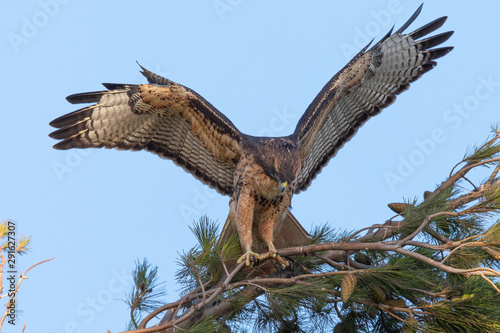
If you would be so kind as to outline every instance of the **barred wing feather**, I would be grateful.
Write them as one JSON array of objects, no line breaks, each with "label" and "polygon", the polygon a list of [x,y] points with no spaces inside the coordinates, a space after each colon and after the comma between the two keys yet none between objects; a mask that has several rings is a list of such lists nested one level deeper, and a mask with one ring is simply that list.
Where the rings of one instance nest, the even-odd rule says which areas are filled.
[{"label": "barred wing feather", "polygon": [[304,191],[327,163],[370,117],[375,116],[396,99],[396,95],[409,88],[410,84],[436,65],[435,59],[443,56],[453,49],[452,47],[432,48],[448,40],[453,31],[443,33],[424,39],[420,39],[443,25],[447,18],[442,17],[408,34],[401,34],[420,13],[421,8],[395,33],[390,32],[379,42],[367,51],[368,46],[363,49],[338,73],[329,81],[309,106],[299,121],[293,135],[298,139],[302,163],[302,168],[295,183],[295,194]]}]

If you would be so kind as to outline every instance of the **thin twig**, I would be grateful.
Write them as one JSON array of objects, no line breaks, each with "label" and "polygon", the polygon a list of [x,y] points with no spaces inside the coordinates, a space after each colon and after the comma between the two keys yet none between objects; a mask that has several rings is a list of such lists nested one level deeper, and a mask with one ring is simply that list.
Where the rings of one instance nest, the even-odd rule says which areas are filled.
[{"label": "thin twig", "polygon": [[290,257],[286,257],[286,259],[292,262],[308,273],[312,274],[312,272],[306,267],[299,262],[294,259]]},{"label": "thin twig", "polygon": [[336,262],[322,255],[315,253],[312,255],[324,261],[329,265],[334,268],[340,268],[350,270],[354,270],[353,268],[348,266],[341,263]]},{"label": "thin twig", "polygon": [[259,288],[265,292],[266,294],[271,292],[270,290],[262,286],[257,284],[250,281],[247,281],[247,285],[252,286]]},{"label": "thin twig", "polygon": [[462,178],[468,182],[473,186],[474,190],[477,190],[478,189],[474,183],[467,178],[468,177],[463,176]]},{"label": "thin twig", "polygon": [[[17,284],[11,296],[7,302],[7,304],[11,303],[19,290],[22,280],[27,279],[26,275],[30,270],[39,265],[52,260],[55,258],[53,256],[52,258],[44,260],[33,265],[27,269],[24,273],[20,274],[19,281],[18,279]],[[3,315],[0,320],[0,327],[2,327],[5,319],[9,311],[7,308],[5,312]]]},{"label": "thin twig", "polygon": [[446,180],[435,190],[428,196],[427,200],[434,198],[438,193],[442,193],[447,189],[454,184],[464,176],[471,170],[476,167],[486,164],[495,162],[500,161],[500,158],[493,158],[488,160],[483,161],[473,164],[468,163],[454,174],[450,174],[450,177]]},{"label": "thin twig", "polygon": [[[367,230],[372,231],[375,229],[396,229],[400,228],[400,226],[396,226],[381,224],[375,224],[369,227],[366,227],[356,231],[356,232],[349,236],[344,240],[344,242],[348,242],[356,236],[362,232]],[[395,216],[395,217],[400,216],[400,214],[396,215]]]},{"label": "thin twig", "polygon": [[432,293],[434,292],[429,292],[429,291],[417,288],[407,288],[407,290],[412,291],[419,293],[424,294],[431,297],[435,298],[436,297],[445,297],[449,291],[443,290],[443,291]]},{"label": "thin twig", "polygon": [[222,265],[226,276],[230,274],[229,273],[226,265],[224,261],[225,260],[221,260]]},{"label": "thin twig", "polygon": [[500,293],[500,289],[489,279],[483,274],[481,273],[478,275],[480,276],[485,280],[499,293]]},{"label": "thin twig", "polygon": [[200,272],[196,271],[196,277],[198,284],[199,284],[202,291],[203,297],[202,295],[202,300],[203,302],[206,298],[206,294],[205,290],[204,285],[201,280],[199,276],[199,273]]},{"label": "thin twig", "polygon": [[344,320],[344,316],[341,313],[338,308],[338,302],[334,302],[334,308],[336,312],[338,317],[340,318],[338,319]]},{"label": "thin twig", "polygon": [[460,214],[461,213],[451,212],[439,212],[426,216],[424,220],[418,228],[412,233],[408,236],[398,241],[397,245],[400,246],[404,246],[405,242],[406,242],[412,239],[422,231],[432,219],[433,219],[440,216],[456,216]]},{"label": "thin twig", "polygon": [[461,249],[465,247],[475,247],[479,246],[484,245],[484,242],[472,242],[468,243],[463,243],[456,247],[447,254],[440,262],[440,263],[444,263],[452,254]]},{"label": "thin twig", "polygon": [[[404,319],[394,314],[388,310],[389,306],[385,306],[382,304],[378,304],[377,307],[381,310],[385,312],[391,316],[401,321],[402,322],[404,322]],[[409,311],[404,311],[407,312]]]},{"label": "thin twig", "polygon": [[489,178],[486,182],[487,183],[492,184],[495,180],[496,175],[497,175],[500,170],[500,164],[499,162],[493,171]]}]

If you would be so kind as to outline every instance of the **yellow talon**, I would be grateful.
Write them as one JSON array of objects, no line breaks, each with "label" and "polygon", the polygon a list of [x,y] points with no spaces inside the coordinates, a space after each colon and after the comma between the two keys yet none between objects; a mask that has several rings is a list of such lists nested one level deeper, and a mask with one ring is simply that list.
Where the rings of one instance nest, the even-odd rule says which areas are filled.
[{"label": "yellow talon", "polygon": [[287,260],[286,260],[281,257],[277,251],[273,243],[268,241],[267,246],[268,244],[269,253],[265,254],[260,257],[261,259],[268,258],[272,258],[276,260],[277,262],[283,269],[291,265],[290,264]]},{"label": "yellow talon", "polygon": [[283,269],[291,265],[290,264],[290,263],[286,260],[281,257],[278,253],[275,253],[275,259],[280,265]]},{"label": "yellow talon", "polygon": [[263,254],[259,256],[259,259],[262,261],[271,258],[271,259],[275,259],[277,262],[283,269],[291,265],[290,264],[287,260],[286,260],[281,257],[278,252],[273,251],[269,251],[268,253]]},{"label": "yellow talon", "polygon": [[276,250],[272,242],[268,242],[269,251],[264,254],[259,254],[252,251],[250,246],[246,246],[246,253],[241,256],[237,261],[237,265],[245,261],[246,266],[251,266],[256,267],[260,262],[270,258],[275,260],[283,269],[291,265],[287,260],[282,258]]},{"label": "yellow talon", "polygon": [[[249,250],[246,253],[240,257],[237,262],[239,264],[244,261],[245,261],[246,266],[254,266],[254,267],[258,265],[260,261],[260,255],[256,253]],[[250,264],[253,263],[252,265]]]}]

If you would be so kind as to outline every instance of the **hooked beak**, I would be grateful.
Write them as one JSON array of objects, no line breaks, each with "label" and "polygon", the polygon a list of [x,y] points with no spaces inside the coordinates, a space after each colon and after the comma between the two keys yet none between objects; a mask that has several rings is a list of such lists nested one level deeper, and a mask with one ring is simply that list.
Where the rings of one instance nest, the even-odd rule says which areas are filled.
[{"label": "hooked beak", "polygon": [[280,193],[281,193],[287,188],[288,184],[288,183],[289,182],[286,181],[282,182],[278,185],[280,185]]}]

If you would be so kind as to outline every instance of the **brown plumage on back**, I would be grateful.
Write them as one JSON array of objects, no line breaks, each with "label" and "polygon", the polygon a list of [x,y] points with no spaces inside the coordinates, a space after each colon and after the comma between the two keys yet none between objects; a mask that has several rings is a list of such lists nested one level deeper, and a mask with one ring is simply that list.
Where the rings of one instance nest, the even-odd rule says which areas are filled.
[{"label": "brown plumage on back", "polygon": [[[368,119],[393,102],[398,94],[407,89],[410,84],[436,65],[434,60],[448,53],[453,47],[433,48],[447,40],[454,32],[447,32],[421,39],[444,24],[446,17],[442,17],[406,35],[402,33],[420,13],[422,5],[409,20],[394,34],[389,33],[369,50],[367,46],[330,80],[312,102],[299,121],[293,135],[277,138],[255,137],[241,133],[227,118],[193,90],[157,75],[141,67],[149,85],[103,84],[109,90],[72,95],[67,98],[71,103],[96,103],[56,119],[49,124],[59,129],[49,134],[52,138],[62,140],[53,147],[57,149],[84,148],[112,148],[126,150],[146,150],[169,159],[220,193],[231,196],[229,215],[221,235],[222,242],[233,232],[237,231],[244,253],[240,260],[255,265],[260,259],[275,258],[283,267],[289,263],[279,256],[275,246],[295,246],[307,243],[307,234],[289,211],[293,194],[305,190],[325,165]],[[269,250],[266,254],[259,254],[253,250],[261,251],[264,242]],[[256,247],[251,247],[255,238],[260,240]],[[257,235],[252,235],[252,230],[258,230]]]}]

